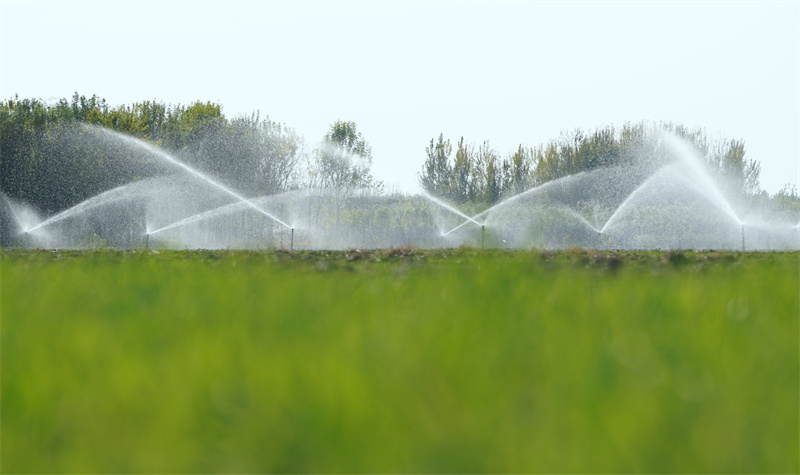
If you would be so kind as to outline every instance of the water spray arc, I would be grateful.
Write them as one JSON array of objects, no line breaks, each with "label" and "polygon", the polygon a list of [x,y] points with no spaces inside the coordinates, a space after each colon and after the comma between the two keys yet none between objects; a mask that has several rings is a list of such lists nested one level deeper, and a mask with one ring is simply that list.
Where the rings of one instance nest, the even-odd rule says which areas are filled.
[{"label": "water spray arc", "polygon": [[[632,172],[622,167],[594,170],[558,178],[515,194],[471,217],[440,198],[424,194],[391,196],[362,189],[334,199],[324,190],[294,190],[250,199],[183,163],[158,148],[134,138],[99,129],[97,134],[83,134],[85,139],[102,139],[147,164],[156,164],[155,174],[98,194],[44,220],[33,206],[6,197],[2,225],[18,231],[6,234],[11,245],[68,247],[103,246],[122,248],[132,245],[148,249],[151,234],[157,239],[156,248],[216,249],[235,246],[282,247],[295,250],[295,226],[304,233],[296,246],[311,249],[385,248],[396,246],[434,248],[463,245],[555,249],[573,246],[601,249],[736,249],[740,239],[742,252],[766,249],[800,249],[800,223],[786,225],[783,215],[767,222],[768,216],[748,217],[746,225],[739,217],[739,203],[728,198],[701,163],[704,157],[673,158],[681,154],[697,154],[664,140],[665,153]],[[227,180],[236,187],[236,176]]]},{"label": "water spray arc", "polygon": [[464,219],[462,223],[458,225],[446,232],[440,234],[442,248],[445,249],[445,238],[453,232],[470,223],[474,224],[481,227],[481,248],[484,249],[484,237],[485,223],[480,223],[475,219],[481,217],[488,213],[488,209],[471,217],[443,201],[436,198],[427,193],[423,193],[425,197],[432,202],[453,213]]},{"label": "water spray arc", "polygon": [[434,197],[427,193],[423,193],[423,197],[424,195],[427,199],[443,208],[461,217],[468,221],[473,223],[477,225],[481,225],[473,218],[468,216],[462,212],[445,202],[439,199]]},{"label": "water spray arc", "polygon": [[[526,197],[550,190],[564,184],[565,181],[573,180],[577,178],[587,176],[586,172],[581,172],[577,174],[559,178],[555,180],[539,185],[533,187],[506,198],[481,212],[470,217],[456,210],[445,203],[443,205],[465,219],[463,222],[443,234],[444,237],[450,234],[470,223],[478,225],[482,227],[482,234],[481,241],[484,242],[483,237],[483,230],[488,219],[483,219],[483,223],[479,223],[477,220],[483,218],[490,218],[493,213],[515,203]],[[587,221],[588,220],[573,210],[568,210],[573,215],[581,220],[589,227],[596,230],[598,228]],[[425,194],[430,198],[430,195]]]},{"label": "water spray arc", "polygon": [[126,184],[99,194],[55,215],[50,217],[45,220],[26,230],[26,232],[32,232],[76,215],[80,213],[84,213],[91,210],[113,202],[118,202],[128,198],[127,191],[135,184]]},{"label": "water spray arc", "polygon": [[197,170],[178,160],[162,150],[145,142],[126,135],[117,133],[103,128],[98,128],[104,133],[109,134],[125,142],[144,149],[154,155],[204,181],[208,184],[227,194],[263,215],[288,228],[291,229],[291,226],[256,205],[250,200],[213,179],[207,175]]},{"label": "water spray arc", "polygon": [[471,220],[467,220],[469,221],[464,221],[460,224],[446,232],[442,234],[442,237],[445,237],[457,230],[468,224],[475,221]]}]

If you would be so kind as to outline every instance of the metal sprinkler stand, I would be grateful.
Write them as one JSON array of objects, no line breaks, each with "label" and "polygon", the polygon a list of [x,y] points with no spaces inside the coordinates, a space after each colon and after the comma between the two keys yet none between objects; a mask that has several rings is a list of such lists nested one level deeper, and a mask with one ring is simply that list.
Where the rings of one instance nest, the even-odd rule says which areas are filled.
[{"label": "metal sprinkler stand", "polygon": [[149,233],[146,233],[145,244],[145,248],[146,250],[149,249]]},{"label": "metal sprinkler stand", "polygon": [[291,230],[290,239],[290,251],[293,251],[294,233],[294,229],[292,226]]},{"label": "metal sprinkler stand", "polygon": [[745,227],[743,223],[741,226],[741,230],[742,248],[742,252],[745,252],[745,232],[744,234]]},{"label": "metal sprinkler stand", "polygon": [[484,249],[485,239],[485,225],[481,225],[481,249]]}]

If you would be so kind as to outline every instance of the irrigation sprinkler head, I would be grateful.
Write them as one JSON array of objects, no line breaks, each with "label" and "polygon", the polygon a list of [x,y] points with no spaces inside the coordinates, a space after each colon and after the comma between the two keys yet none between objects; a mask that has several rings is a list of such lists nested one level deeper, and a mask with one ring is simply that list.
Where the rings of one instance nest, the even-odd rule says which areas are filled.
[{"label": "irrigation sprinkler head", "polygon": [[745,242],[745,224],[743,223],[741,223],[741,232],[742,248],[742,252],[744,252],[746,251]]},{"label": "irrigation sprinkler head", "polygon": [[145,238],[145,249],[149,249],[149,238],[150,234],[151,233],[147,232]]},{"label": "irrigation sprinkler head", "polygon": [[294,233],[294,227],[291,227],[290,246],[290,251],[293,251]]}]

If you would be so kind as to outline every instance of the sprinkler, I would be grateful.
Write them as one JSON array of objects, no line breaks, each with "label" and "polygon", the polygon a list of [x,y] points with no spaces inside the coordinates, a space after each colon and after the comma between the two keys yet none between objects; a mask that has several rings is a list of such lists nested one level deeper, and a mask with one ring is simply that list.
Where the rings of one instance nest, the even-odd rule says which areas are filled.
[{"label": "sprinkler", "polygon": [[481,225],[481,249],[484,249],[485,237],[485,225]]},{"label": "sprinkler", "polygon": [[29,239],[28,231],[25,231],[23,239],[23,247],[28,249]]},{"label": "sprinkler", "polygon": [[294,229],[292,226],[291,230],[290,239],[290,251],[293,251],[294,233]]},{"label": "sprinkler", "polygon": [[444,249],[445,249],[445,238],[444,233],[442,233],[440,234],[441,242],[441,248]]},{"label": "sprinkler", "polygon": [[744,233],[745,227],[743,223],[741,226],[742,250],[742,252],[745,252],[745,231]]},{"label": "sprinkler", "polygon": [[149,233],[146,233],[145,244],[145,249],[149,249]]}]

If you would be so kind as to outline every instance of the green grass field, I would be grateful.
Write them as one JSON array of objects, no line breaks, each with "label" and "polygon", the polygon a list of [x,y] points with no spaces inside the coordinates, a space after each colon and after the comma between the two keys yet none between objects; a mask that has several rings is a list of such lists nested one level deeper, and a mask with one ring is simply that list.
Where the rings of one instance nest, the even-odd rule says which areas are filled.
[{"label": "green grass field", "polygon": [[0,470],[4,473],[329,473],[333,472],[386,473],[648,473],[797,473],[800,469],[800,253],[598,253],[576,250],[554,253],[461,250],[317,253],[259,252],[111,252],[0,251],[1,356]]}]

